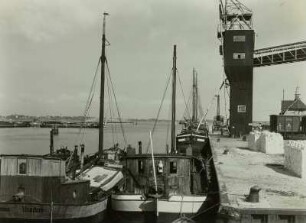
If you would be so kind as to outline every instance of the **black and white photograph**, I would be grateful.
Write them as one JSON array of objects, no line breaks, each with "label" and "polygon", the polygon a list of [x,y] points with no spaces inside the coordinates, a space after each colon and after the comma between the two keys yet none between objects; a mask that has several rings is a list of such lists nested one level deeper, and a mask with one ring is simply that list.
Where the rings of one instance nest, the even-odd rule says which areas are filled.
[{"label": "black and white photograph", "polygon": [[306,223],[306,0],[8,0],[0,0],[0,223]]}]

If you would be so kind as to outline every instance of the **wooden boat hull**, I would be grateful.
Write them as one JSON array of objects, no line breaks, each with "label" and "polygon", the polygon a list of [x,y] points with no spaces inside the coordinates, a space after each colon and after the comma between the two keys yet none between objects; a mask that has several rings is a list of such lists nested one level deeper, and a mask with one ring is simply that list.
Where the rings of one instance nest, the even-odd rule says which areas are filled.
[{"label": "wooden boat hull", "polygon": [[[152,222],[156,222],[160,223],[165,222],[170,222],[176,220],[181,214],[188,217],[194,216],[199,211],[203,204],[206,199],[206,196],[185,196],[183,197],[178,195],[176,196],[172,196],[168,199],[158,199],[158,203],[152,198],[144,199],[142,195],[112,195],[112,200],[111,204],[112,208],[112,216],[116,221],[121,222],[143,222],[147,223]],[[158,211],[158,217],[157,214],[157,209]]]},{"label": "wooden boat hull", "polygon": [[18,203],[0,202],[0,223],[10,222],[20,222],[24,223],[31,222],[36,222],[43,223],[41,222],[66,223],[70,222],[77,223],[81,222],[92,223],[100,223],[106,219],[107,213],[107,197],[105,199],[94,203],[82,205],[72,205],[54,204],[52,210],[53,210],[51,215],[51,204],[31,203]]}]

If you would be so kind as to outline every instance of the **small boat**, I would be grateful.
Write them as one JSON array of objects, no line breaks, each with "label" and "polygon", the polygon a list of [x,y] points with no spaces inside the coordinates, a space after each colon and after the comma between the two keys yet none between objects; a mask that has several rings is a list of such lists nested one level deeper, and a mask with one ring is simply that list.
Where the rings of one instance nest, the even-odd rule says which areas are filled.
[{"label": "small boat", "polygon": [[[172,89],[172,111],[171,134],[171,150],[164,154],[154,154],[152,145],[151,144],[152,154],[143,154],[141,145],[138,154],[134,152],[129,153],[124,157],[122,162],[124,166],[124,180],[123,187],[111,195],[111,205],[114,220],[118,222],[170,222],[174,221],[180,217],[189,216],[200,215],[205,201],[207,197],[207,179],[203,160],[198,157],[193,155],[193,149],[189,144],[185,145],[176,145],[176,141],[181,138],[176,138],[175,127],[175,102],[176,68],[176,46],[174,46]],[[202,146],[205,142],[200,141]],[[202,138],[205,140],[206,135]]]},{"label": "small boat", "polygon": [[[173,220],[182,215],[187,215],[192,216],[198,212],[206,199],[206,188],[201,185],[204,185],[203,179],[205,178],[201,161],[191,156],[172,154],[154,154],[154,162],[152,162],[152,158],[150,154],[139,154],[135,155],[127,155],[124,161],[126,170],[124,186],[123,190],[112,194],[112,209],[117,222],[168,222]],[[152,170],[152,165],[157,165],[156,179],[155,183],[154,174]],[[156,182],[156,188],[154,186]]]}]

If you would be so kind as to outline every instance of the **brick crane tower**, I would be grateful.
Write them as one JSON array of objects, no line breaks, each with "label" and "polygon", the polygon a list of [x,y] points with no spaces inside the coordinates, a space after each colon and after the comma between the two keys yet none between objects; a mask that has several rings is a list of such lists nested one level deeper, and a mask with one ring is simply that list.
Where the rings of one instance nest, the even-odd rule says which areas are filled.
[{"label": "brick crane tower", "polygon": [[254,50],[255,41],[255,37],[252,20],[253,12],[237,0],[221,0],[219,5],[220,25],[218,32],[218,38],[221,40],[220,53],[223,56],[224,68],[225,73],[230,85],[230,135],[238,137],[247,134],[251,129],[250,123],[253,121],[252,115],[253,105],[253,67],[258,67],[302,61],[306,60],[306,42],[301,42],[272,47],[256,50]]},{"label": "brick crane tower", "polygon": [[252,25],[252,11],[238,1],[232,0],[234,1],[225,1],[225,5],[221,0],[219,5],[220,17],[220,31],[218,32],[218,36],[223,44],[220,47],[220,52],[224,59],[224,68],[226,76],[230,84],[230,131],[231,135],[238,136],[248,133],[250,129],[248,123],[252,123],[252,109],[253,87],[253,67],[254,37],[254,31]]}]

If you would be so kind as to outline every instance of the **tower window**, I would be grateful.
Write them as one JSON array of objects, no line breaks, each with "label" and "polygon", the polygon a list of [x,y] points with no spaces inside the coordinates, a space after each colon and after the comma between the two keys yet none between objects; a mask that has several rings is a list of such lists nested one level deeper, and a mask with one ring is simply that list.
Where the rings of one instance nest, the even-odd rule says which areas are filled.
[{"label": "tower window", "polygon": [[245,113],[246,111],[246,105],[238,105],[238,107],[237,112],[240,113]]},{"label": "tower window", "polygon": [[244,35],[239,35],[241,36],[233,36],[233,41],[236,42],[245,42],[245,38],[246,39]]},{"label": "tower window", "polygon": [[233,53],[233,59],[237,59],[240,60],[245,59],[245,53]]}]

